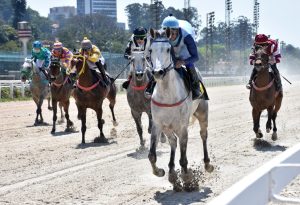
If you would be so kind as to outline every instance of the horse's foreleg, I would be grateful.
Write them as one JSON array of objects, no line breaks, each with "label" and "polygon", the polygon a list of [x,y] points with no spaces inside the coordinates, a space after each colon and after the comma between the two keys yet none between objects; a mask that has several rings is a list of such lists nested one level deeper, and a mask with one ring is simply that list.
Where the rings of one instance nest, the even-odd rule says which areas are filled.
[{"label": "horse's foreleg", "polygon": [[161,135],[161,130],[156,128],[155,124],[154,126],[153,124],[151,134],[150,146],[150,150],[148,156],[150,162],[152,167],[153,174],[159,177],[161,177],[165,175],[165,171],[162,169],[157,167],[156,164],[157,159],[156,150],[157,144],[158,142],[157,137]]},{"label": "horse's foreleg", "polygon": [[182,171],[186,174],[188,170],[187,169],[188,162],[186,154],[187,148],[188,134],[187,127],[184,127],[178,134],[179,139],[180,149],[181,156],[179,162],[182,168]]},{"label": "horse's foreleg", "polygon": [[[52,110],[51,103],[50,105],[51,99],[50,95],[49,97],[47,97],[48,106],[48,110]],[[52,105],[53,107],[53,104]]]},{"label": "horse's foreleg", "polygon": [[173,189],[176,191],[180,191],[182,190],[182,186],[180,181],[178,177],[178,175],[175,170],[175,162],[174,164],[176,150],[177,146],[177,137],[173,134],[171,134],[168,138],[170,146],[171,146],[170,159],[168,166],[169,168],[169,176],[168,178],[169,182],[173,184]]},{"label": "horse's foreleg", "polygon": [[260,128],[259,130],[260,125],[259,124],[261,113],[261,111],[259,111],[253,108],[252,110],[253,124],[253,130],[255,133],[257,138],[261,138],[263,137],[263,133],[262,135]]},{"label": "horse's foreleg", "polygon": [[65,131],[68,132],[69,132],[72,126],[73,126],[73,122],[70,120],[69,115],[69,105],[70,103],[68,99],[66,102],[65,101],[63,108],[64,106],[65,117],[67,120],[67,126]]},{"label": "horse's foreleg", "polygon": [[143,134],[142,125],[141,119],[142,113],[137,112],[133,110],[131,110],[131,113],[136,125],[136,127],[140,140],[140,144],[141,148],[144,148],[145,142],[143,138]]},{"label": "horse's foreleg", "polygon": [[277,113],[279,110],[280,109],[283,96],[281,92],[277,97],[275,101],[275,105],[272,117],[273,125],[273,129],[272,140],[275,140],[273,141],[277,140],[278,136],[277,138],[277,130],[276,123]]},{"label": "horse's foreleg", "polygon": [[268,110],[268,119],[266,125],[266,132],[269,133],[272,128],[272,123],[271,123],[273,112],[273,106],[269,106],[271,107],[268,107],[267,112]]},{"label": "horse's foreleg", "polygon": [[149,122],[148,127],[148,133],[151,134],[152,124],[153,124],[151,111],[150,110],[148,111],[147,112]]},{"label": "horse's foreleg", "polygon": [[102,104],[101,104],[97,111],[98,129],[99,127],[100,132],[100,136],[95,138],[94,141],[96,143],[107,143],[108,141],[103,132],[103,128],[104,120],[102,118],[103,111],[102,108]]},{"label": "horse's foreleg", "polygon": [[78,116],[81,121],[81,125],[82,139],[82,144],[85,144],[85,140],[86,124],[86,111],[87,109],[82,107],[78,107]]},{"label": "horse's foreleg", "polygon": [[40,123],[43,123],[42,108],[44,97],[40,97],[39,99],[38,106],[38,114],[40,117]]},{"label": "horse's foreleg", "polygon": [[56,130],[56,126],[57,114],[57,101],[52,99],[53,113],[53,124],[51,134],[54,134]]},{"label": "horse's foreleg", "polygon": [[60,114],[60,118],[59,123],[63,123],[64,121],[65,116],[64,115],[63,111],[63,107],[61,103],[59,103]]}]

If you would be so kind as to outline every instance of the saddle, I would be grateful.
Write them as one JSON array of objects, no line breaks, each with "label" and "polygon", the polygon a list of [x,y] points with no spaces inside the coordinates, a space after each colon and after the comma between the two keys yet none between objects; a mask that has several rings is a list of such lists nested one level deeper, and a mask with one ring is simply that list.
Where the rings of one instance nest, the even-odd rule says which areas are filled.
[{"label": "saddle", "polygon": [[[182,68],[174,68],[174,70],[178,72],[180,76],[183,80],[186,88],[189,92],[191,92],[192,84],[191,85],[192,81],[190,79],[187,69],[184,67],[180,67]],[[199,84],[201,93],[203,93],[203,97],[205,100],[209,100],[209,98],[205,87],[201,80],[199,78]]]}]

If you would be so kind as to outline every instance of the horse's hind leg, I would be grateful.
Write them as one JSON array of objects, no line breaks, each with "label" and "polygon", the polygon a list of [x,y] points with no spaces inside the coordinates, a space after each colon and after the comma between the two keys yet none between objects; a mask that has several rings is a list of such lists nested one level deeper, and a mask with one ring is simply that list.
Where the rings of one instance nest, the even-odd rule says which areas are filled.
[{"label": "horse's hind leg", "polygon": [[[48,106],[48,110],[52,110],[54,108],[52,108],[50,103],[51,101],[51,97],[49,97],[51,96],[47,97]],[[52,106],[53,106],[53,105],[52,104]]]},{"label": "horse's hind leg", "polygon": [[59,124],[60,123],[64,123],[64,119],[65,117],[63,111],[63,104],[62,106],[61,102],[59,102],[60,116]]},{"label": "horse's hind leg", "polygon": [[110,103],[109,106],[110,109],[112,114],[113,121],[113,125],[115,126],[119,125],[118,124],[115,117],[114,111],[114,107],[115,103]]},{"label": "horse's hind leg", "polygon": [[269,133],[272,128],[272,123],[271,123],[273,112],[273,106],[269,106],[271,107],[268,107],[267,112],[268,110],[268,119],[266,125],[266,132]]},{"label": "horse's hind leg", "polygon": [[161,130],[159,129],[154,125],[152,127],[151,135],[150,146],[150,150],[148,156],[150,162],[152,167],[153,174],[159,177],[161,177],[165,175],[165,173],[164,169],[158,168],[156,165],[157,158],[156,151],[157,144],[158,142],[157,137],[161,135]]},{"label": "horse's hind leg", "polygon": [[131,113],[136,125],[136,127],[140,140],[140,148],[144,149],[145,142],[143,138],[143,134],[142,125],[141,119],[142,113],[134,111],[135,110],[131,110]]},{"label": "horse's hind leg", "polygon": [[151,134],[152,126],[153,122],[152,117],[151,110],[149,110],[145,113],[147,113],[149,122],[148,123],[148,133]]},{"label": "horse's hind leg", "polygon": [[51,134],[54,134],[56,130],[56,126],[57,114],[57,101],[52,99],[53,113],[53,124]]}]

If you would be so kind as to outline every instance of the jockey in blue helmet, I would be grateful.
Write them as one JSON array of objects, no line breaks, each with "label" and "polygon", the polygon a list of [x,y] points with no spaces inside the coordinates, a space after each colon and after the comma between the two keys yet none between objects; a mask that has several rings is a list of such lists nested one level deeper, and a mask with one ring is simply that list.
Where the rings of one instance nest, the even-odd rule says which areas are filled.
[{"label": "jockey in blue helmet", "polygon": [[51,54],[49,50],[48,49],[43,47],[41,42],[39,41],[34,41],[32,45],[32,57],[31,57],[34,61],[39,69],[44,73],[47,79],[49,79],[48,76],[48,71],[50,63]]},{"label": "jockey in blue helmet", "polygon": [[192,98],[195,99],[199,98],[202,94],[200,90],[200,86],[199,83],[200,81],[194,65],[195,62],[199,60],[197,48],[195,41],[191,34],[179,26],[179,22],[178,19],[171,15],[163,20],[162,24],[162,28],[165,29],[169,28],[170,32],[169,41],[172,46],[173,51],[172,55],[174,62],[176,68],[180,68],[181,66],[185,66],[188,72],[189,76],[191,80],[192,88]]}]

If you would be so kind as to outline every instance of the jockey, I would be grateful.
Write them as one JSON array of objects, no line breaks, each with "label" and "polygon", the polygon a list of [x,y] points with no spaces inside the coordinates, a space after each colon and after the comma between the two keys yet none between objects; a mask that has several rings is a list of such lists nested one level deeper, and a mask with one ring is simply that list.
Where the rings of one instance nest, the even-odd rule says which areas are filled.
[{"label": "jockey", "polygon": [[46,48],[43,47],[41,42],[39,41],[34,41],[32,45],[32,56],[31,58],[33,59],[37,66],[44,74],[47,79],[48,81],[49,79],[48,72],[49,68],[51,55],[50,51]]},{"label": "jockey", "polygon": [[81,43],[81,48],[79,49],[79,53],[84,56],[86,57],[88,65],[90,69],[98,68],[106,85],[108,85],[109,82],[106,76],[105,69],[106,65],[105,64],[105,60],[101,53],[99,48],[95,45],[92,44],[90,40],[86,37],[85,36],[83,40]]},{"label": "jockey", "polygon": [[[266,51],[269,56],[269,64],[270,64],[275,76],[276,88],[277,91],[282,92],[282,85],[281,81],[280,74],[277,68],[277,63],[280,63],[280,60],[281,56],[279,48],[278,43],[277,41],[269,38],[264,34],[256,34],[255,39],[252,50],[249,57],[250,63],[250,65],[253,65],[255,61],[255,52],[254,54],[255,49],[255,45],[259,45],[264,46],[266,47]],[[249,89],[251,89],[253,79],[257,73],[256,69],[253,69],[248,84],[245,86]]]},{"label": "jockey", "polygon": [[202,94],[200,90],[199,78],[195,68],[194,63],[199,60],[197,48],[195,41],[191,34],[190,34],[185,30],[179,26],[179,22],[178,19],[171,15],[163,19],[162,26],[163,29],[170,28],[170,33],[169,41],[172,46],[173,53],[171,52],[173,60],[174,60],[175,68],[180,68],[183,66],[185,66],[190,79],[191,79],[192,97],[193,100],[200,98]]},{"label": "jockey", "polygon": [[65,47],[63,47],[63,44],[61,42],[57,41],[53,44],[53,48],[51,52],[51,53],[53,57],[59,58],[60,62],[61,62],[62,68],[64,68],[67,72],[68,74],[70,71],[71,61],[73,57],[73,53],[68,49]]},{"label": "jockey", "polygon": [[[150,40],[147,35],[147,29],[146,29],[142,27],[139,27],[134,30],[132,35],[129,41],[125,50],[124,57],[126,59],[130,60],[132,51],[147,51],[149,47],[150,41]],[[128,79],[122,84],[122,88],[127,89],[131,79],[131,75],[129,74]]]}]

